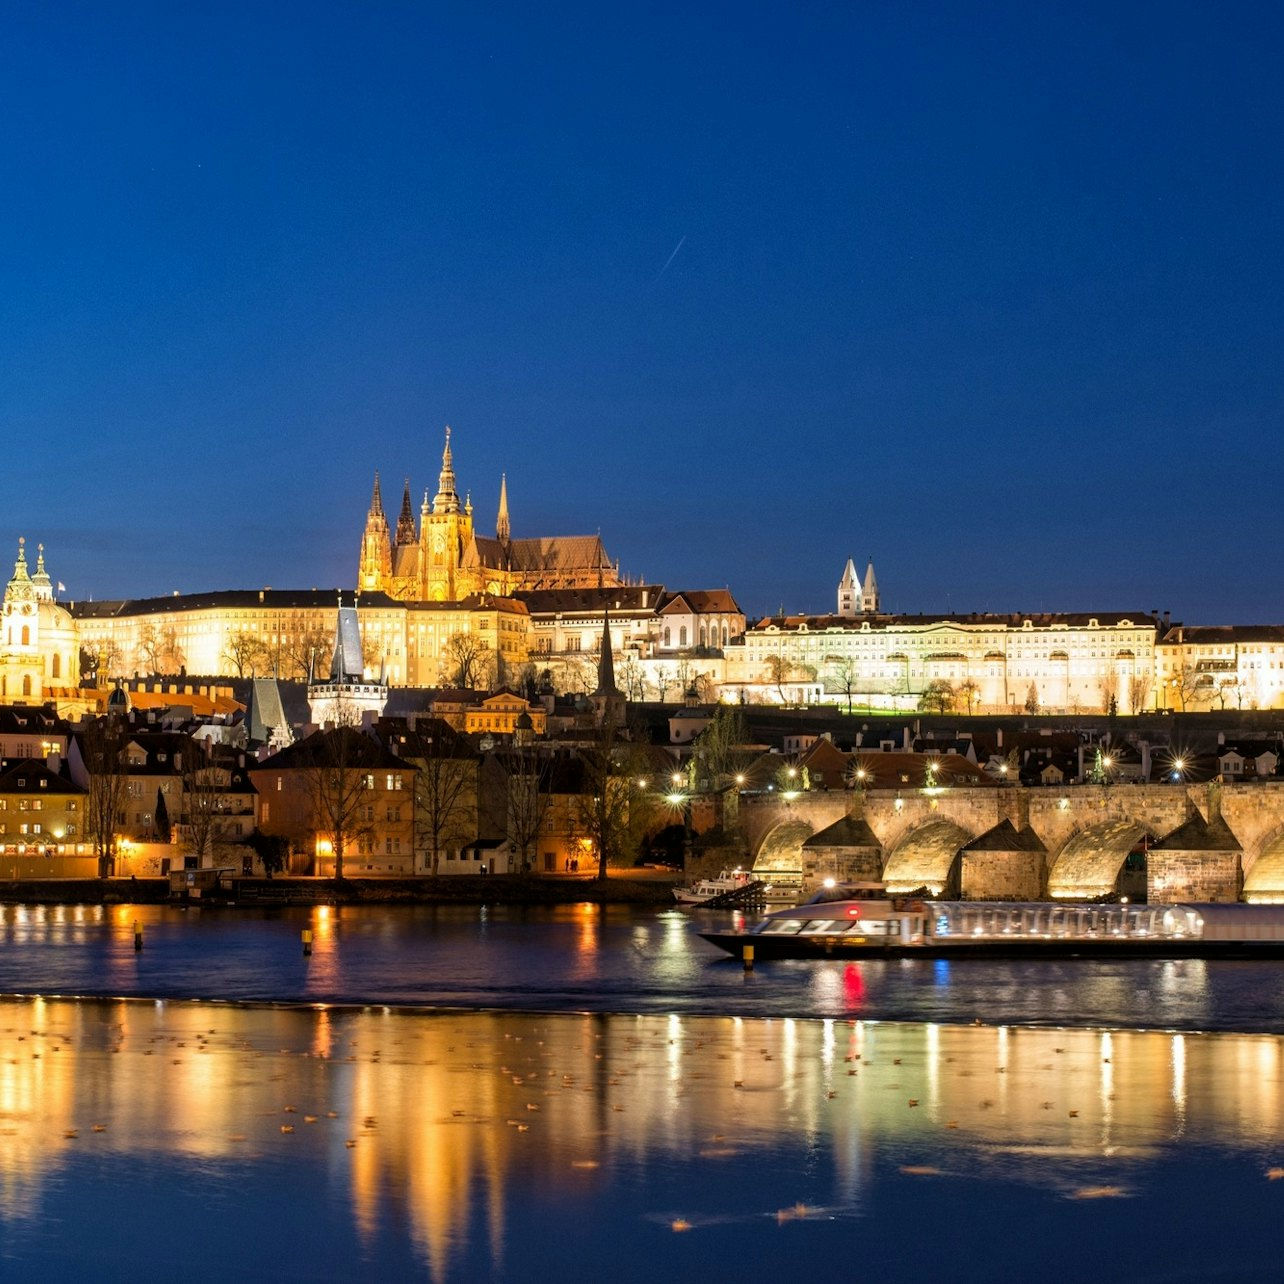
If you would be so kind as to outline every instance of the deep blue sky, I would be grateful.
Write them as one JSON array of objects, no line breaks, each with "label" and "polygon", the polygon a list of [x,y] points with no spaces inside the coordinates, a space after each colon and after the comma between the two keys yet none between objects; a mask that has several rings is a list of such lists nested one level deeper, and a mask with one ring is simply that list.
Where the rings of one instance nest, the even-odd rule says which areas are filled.
[{"label": "deep blue sky", "polygon": [[1281,396],[1284,287],[1284,21],[1277,6],[1221,4],[550,4],[123,3],[0,4],[0,416],[6,447],[0,539],[40,541],[69,596],[94,598],[235,587],[350,586],[375,468],[394,518],[403,476],[434,490],[444,423],[454,425],[457,472],[488,529],[506,469],[515,535],[601,533],[625,571],[679,587],[731,586],[748,612],[830,609],[844,558],[873,556],[889,610],[1169,609],[1188,622],[1282,621]]}]

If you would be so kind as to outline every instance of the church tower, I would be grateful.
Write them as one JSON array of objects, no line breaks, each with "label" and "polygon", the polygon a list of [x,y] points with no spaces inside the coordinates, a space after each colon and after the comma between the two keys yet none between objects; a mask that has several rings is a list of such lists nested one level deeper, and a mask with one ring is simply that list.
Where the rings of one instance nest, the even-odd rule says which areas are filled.
[{"label": "church tower", "polygon": [[376,471],[373,493],[363,535],[358,576],[359,591],[388,591],[392,570],[391,539],[388,525],[382,505],[379,476]]},{"label": "church tower", "polygon": [[20,538],[14,573],[4,592],[0,629],[0,700],[37,703],[47,696],[52,688],[77,686],[79,645],[75,624],[68,612],[56,602],[51,580],[44,566],[43,545],[38,546],[36,574],[31,576],[25,556],[25,540]]},{"label": "church tower", "polygon": [[868,563],[861,595],[861,610],[867,614],[877,614],[880,606],[879,592],[871,557]]},{"label": "church tower", "polygon": [[439,601],[456,601],[459,596],[459,570],[464,549],[472,540],[471,504],[462,507],[457,493],[450,439],[451,429],[447,425],[438,491],[432,502],[431,511],[422,515],[420,537],[424,584],[424,599]]},{"label": "church tower", "polygon": [[613,655],[609,621],[609,610],[604,615],[598,667],[598,684],[590,699],[594,709],[596,723],[600,727],[609,727],[615,730],[622,730],[625,716],[626,700],[624,695],[618,688],[615,681]]},{"label": "church tower", "polygon": [[837,591],[837,616],[845,618],[853,618],[859,613],[861,593],[860,586],[852,558],[848,558]]}]

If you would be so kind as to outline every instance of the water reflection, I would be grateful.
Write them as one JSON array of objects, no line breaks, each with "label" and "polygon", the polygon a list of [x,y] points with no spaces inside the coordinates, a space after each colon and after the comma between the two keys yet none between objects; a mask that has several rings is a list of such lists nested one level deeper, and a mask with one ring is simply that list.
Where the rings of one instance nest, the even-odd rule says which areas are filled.
[{"label": "water reflection", "polygon": [[[116,1212],[127,1235],[133,1186],[180,1164],[199,1169],[204,1190],[231,1218],[248,1217],[265,1192],[331,1227],[297,1262],[301,1274],[338,1272],[392,1259],[405,1244],[417,1269],[436,1280],[505,1273],[524,1279],[527,1254],[558,1250],[568,1221],[598,1246],[645,1245],[651,1269],[682,1265],[691,1249],[655,1234],[680,1220],[695,1229],[735,1221],[761,1252],[773,1249],[766,1227],[858,1217],[911,1178],[926,1223],[947,1203],[983,1198],[976,1184],[991,1180],[1060,1196],[1144,1191],[1162,1162],[1218,1151],[1262,1176],[1284,1131],[1284,1043],[1277,1037],[881,1024],[867,1021],[483,1013],[428,1016],[385,1010],[243,1009],[204,1004],[25,1000],[0,1003],[0,1213],[8,1255],[24,1262],[77,1251],[77,1206],[96,1200],[98,1235]],[[181,1184],[161,1184],[149,1224],[194,1217]]]}]

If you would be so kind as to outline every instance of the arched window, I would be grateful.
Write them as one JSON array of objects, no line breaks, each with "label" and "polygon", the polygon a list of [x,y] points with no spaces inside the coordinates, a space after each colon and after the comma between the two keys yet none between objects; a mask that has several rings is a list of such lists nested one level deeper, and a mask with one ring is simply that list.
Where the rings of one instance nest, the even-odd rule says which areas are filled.
[{"label": "arched window", "polygon": [[699,628],[699,646],[704,649],[707,645],[707,626],[702,622]]},{"label": "arched window", "polygon": [[25,647],[30,644],[30,633],[29,626],[23,625],[21,632],[21,645]]},{"label": "arched window", "polygon": [[723,648],[727,647],[729,639],[729,634],[728,627],[724,622],[721,632],[721,644]]},{"label": "arched window", "polygon": [[666,626],[663,632],[663,644],[666,649],[671,646],[671,632],[670,628]]},{"label": "arched window", "polygon": [[679,634],[679,646],[684,648],[687,644],[687,629],[685,625],[680,627]]},{"label": "arched window", "polygon": [[61,657],[56,652],[52,658],[51,671],[51,676],[55,679],[61,678]]},{"label": "arched window", "polygon": [[29,697],[32,693],[31,675],[23,675],[22,694]]}]

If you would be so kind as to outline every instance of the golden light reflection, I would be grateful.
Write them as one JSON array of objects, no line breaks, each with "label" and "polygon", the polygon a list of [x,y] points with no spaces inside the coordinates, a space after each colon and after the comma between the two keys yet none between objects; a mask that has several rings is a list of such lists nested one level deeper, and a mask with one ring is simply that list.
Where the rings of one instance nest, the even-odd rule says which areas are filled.
[{"label": "golden light reflection", "polygon": [[823,1020],[475,1013],[426,1016],[382,1009],[240,1009],[207,1004],[28,1000],[0,1003],[0,1223],[41,1216],[45,1193],[71,1154],[102,1153],[125,1165],[196,1157],[232,1171],[250,1155],[294,1157],[346,1192],[353,1226],[368,1238],[403,1220],[424,1266],[438,1280],[450,1279],[469,1244],[485,1246],[494,1274],[510,1256],[508,1206],[531,1190],[550,1193],[572,1210],[588,1191],[618,1179],[644,1190],[646,1173],[700,1160],[736,1183],[794,1143],[831,1155],[836,1199],[846,1207],[862,1203],[893,1161],[978,1172],[1000,1163],[1004,1178],[1057,1187],[1066,1182],[1128,1186],[1126,1168],[1180,1143],[1261,1148],[1284,1136],[1284,1041],[1274,1036],[1194,1035],[1131,1031],[1047,1030]]}]

